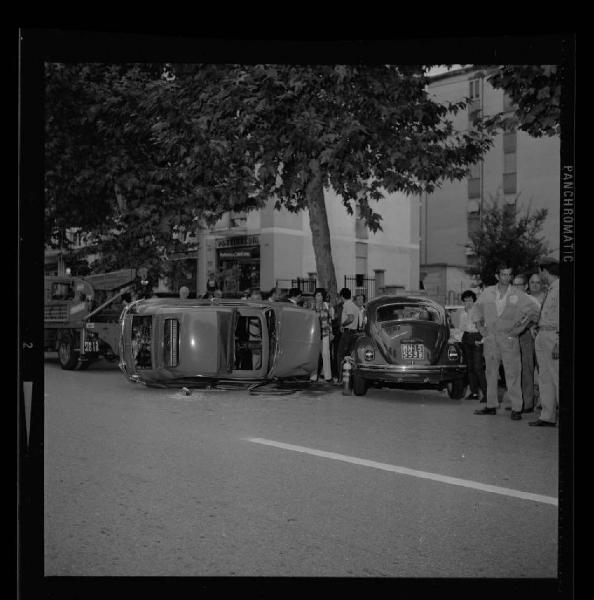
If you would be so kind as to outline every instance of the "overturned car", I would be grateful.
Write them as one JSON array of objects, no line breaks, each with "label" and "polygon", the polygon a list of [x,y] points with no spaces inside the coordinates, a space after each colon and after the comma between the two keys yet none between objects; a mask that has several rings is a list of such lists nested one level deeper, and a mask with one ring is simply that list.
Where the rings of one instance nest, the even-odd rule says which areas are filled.
[{"label": "overturned car", "polygon": [[369,386],[396,387],[447,388],[450,398],[461,398],[465,391],[467,369],[462,345],[450,338],[450,320],[441,305],[423,296],[405,295],[379,297],[369,302],[366,309],[367,322],[364,331],[354,339],[350,361],[352,366],[351,377],[353,392],[357,395],[364,395]]},{"label": "overturned car", "polygon": [[132,302],[122,313],[120,320],[121,333],[119,353],[121,370],[130,380],[152,386],[185,386],[200,385],[207,381],[233,380],[238,381],[260,381],[307,377],[317,368],[321,342],[319,318],[316,312],[285,303],[256,302],[235,300],[184,300],[171,298],[153,299]]}]

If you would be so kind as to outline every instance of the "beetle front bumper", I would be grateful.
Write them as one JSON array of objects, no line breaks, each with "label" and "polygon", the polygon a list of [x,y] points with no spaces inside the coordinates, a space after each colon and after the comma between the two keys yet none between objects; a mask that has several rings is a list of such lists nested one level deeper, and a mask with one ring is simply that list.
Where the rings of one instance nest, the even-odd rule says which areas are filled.
[{"label": "beetle front bumper", "polygon": [[417,383],[433,385],[465,378],[467,371],[466,365],[370,365],[357,363],[354,367],[353,373],[367,380],[374,381],[396,383]]}]

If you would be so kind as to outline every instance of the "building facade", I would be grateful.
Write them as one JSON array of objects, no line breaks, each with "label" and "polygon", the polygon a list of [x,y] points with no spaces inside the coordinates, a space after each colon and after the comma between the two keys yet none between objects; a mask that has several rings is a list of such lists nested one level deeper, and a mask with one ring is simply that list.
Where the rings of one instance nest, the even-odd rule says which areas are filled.
[{"label": "building facade", "polygon": [[[238,293],[254,287],[266,292],[276,286],[286,289],[294,285],[297,279],[307,280],[310,285],[317,279],[316,265],[308,212],[292,213],[285,209],[276,210],[272,198],[264,208],[246,213],[225,213],[215,226],[186,236],[174,231],[172,237],[183,235],[185,250],[167,257],[168,261],[175,262],[177,275],[174,281],[159,280],[152,288],[156,293],[176,292],[182,284],[190,288],[192,296],[204,294],[211,279],[225,293]],[[372,234],[355,215],[349,215],[339,197],[331,190],[325,190],[325,200],[331,239],[331,247],[338,287],[346,286],[366,293],[368,297],[399,289],[417,290],[419,286],[420,249],[419,242],[419,199],[390,193],[374,207],[382,216],[382,230]],[[71,253],[45,249],[45,274],[84,274],[84,265],[74,264]],[[80,249],[76,229],[66,233],[76,249]]]},{"label": "building facade", "polygon": [[[208,279],[214,276],[223,292],[235,292],[254,287],[267,291],[277,286],[288,289],[297,278],[309,280],[316,279],[316,265],[308,212],[292,213],[285,209],[276,210],[272,198],[263,209],[240,215],[227,213],[214,227],[198,234],[197,265],[198,292],[206,289]],[[387,288],[419,289],[419,204],[417,199],[398,194],[387,194],[375,209],[383,216],[381,232],[371,233],[356,216],[347,214],[340,198],[331,190],[325,190],[325,200],[330,231],[332,254],[339,288],[343,286],[346,278],[358,284],[364,281],[368,295],[375,295]]]},{"label": "building facade", "polygon": [[[559,230],[560,208],[559,196],[560,176],[560,139],[556,137],[533,138],[521,131],[497,134],[491,149],[482,160],[471,168],[468,179],[456,182],[446,182],[432,194],[423,195],[420,200],[421,260],[421,279],[428,294],[445,304],[459,304],[461,292],[476,285],[476,281],[467,275],[466,270],[473,262],[469,234],[480,226],[481,214],[487,204],[497,197],[502,202],[517,202],[521,214],[529,205],[531,212],[546,207],[548,214],[541,233],[551,253],[559,252]],[[504,91],[493,88],[487,80],[489,72],[467,66],[432,77],[429,89],[430,95],[439,102],[456,102],[470,96],[471,103],[467,111],[461,111],[454,117],[454,127],[459,130],[468,129],[476,111],[486,116],[514,109]]]}]

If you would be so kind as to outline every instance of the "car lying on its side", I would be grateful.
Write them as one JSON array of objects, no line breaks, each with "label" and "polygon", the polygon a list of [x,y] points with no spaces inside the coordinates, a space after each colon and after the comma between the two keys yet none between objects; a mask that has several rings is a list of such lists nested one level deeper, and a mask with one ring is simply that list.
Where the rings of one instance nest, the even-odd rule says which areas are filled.
[{"label": "car lying on its side", "polygon": [[131,303],[121,315],[120,369],[130,380],[156,386],[199,385],[209,380],[263,381],[308,376],[317,368],[321,342],[318,313],[286,303],[255,302],[236,300],[184,300],[172,298],[155,298]]},{"label": "car lying on its side", "polygon": [[355,338],[351,355],[353,392],[357,395],[364,395],[369,386],[393,387],[408,386],[442,389],[446,387],[450,398],[462,398],[466,385],[466,365],[462,345],[451,338],[449,320],[443,307],[425,296],[403,295],[379,297],[369,302],[366,309],[367,320],[365,330]]}]

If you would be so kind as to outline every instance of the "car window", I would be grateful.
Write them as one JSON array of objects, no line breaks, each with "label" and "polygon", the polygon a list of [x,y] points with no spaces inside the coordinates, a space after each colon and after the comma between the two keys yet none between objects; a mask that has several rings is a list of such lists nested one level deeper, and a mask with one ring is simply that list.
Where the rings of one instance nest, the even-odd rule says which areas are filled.
[{"label": "car window", "polygon": [[132,321],[131,342],[134,365],[137,370],[142,369],[151,369],[152,365],[151,347],[152,343],[152,316],[134,316]]},{"label": "car window", "polygon": [[439,314],[431,307],[427,305],[401,303],[396,304],[385,305],[378,308],[376,320],[379,322],[394,321],[415,320],[431,322],[439,322]]},{"label": "car window", "polygon": [[74,298],[74,290],[72,285],[68,283],[60,282],[56,282],[52,284],[52,292],[51,296],[53,300],[68,300]]}]

